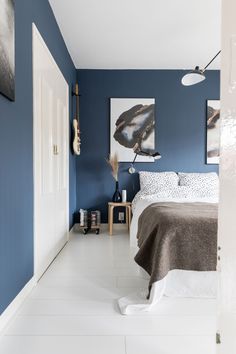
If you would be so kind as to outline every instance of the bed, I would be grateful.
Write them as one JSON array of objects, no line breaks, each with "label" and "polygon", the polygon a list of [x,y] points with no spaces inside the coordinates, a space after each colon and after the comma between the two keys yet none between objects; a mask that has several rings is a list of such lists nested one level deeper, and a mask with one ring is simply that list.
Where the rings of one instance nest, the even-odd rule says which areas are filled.
[{"label": "bed", "polygon": [[141,311],[150,311],[160,301],[163,296],[212,298],[216,296],[217,284],[216,260],[217,256],[217,213],[219,183],[217,173],[184,173],[164,172],[160,173],[140,172],[140,189],[133,201],[133,217],[131,225],[130,246],[138,248],[135,260],[140,267],[140,275],[149,279],[149,288],[123,298],[118,301],[122,314],[134,314]]}]

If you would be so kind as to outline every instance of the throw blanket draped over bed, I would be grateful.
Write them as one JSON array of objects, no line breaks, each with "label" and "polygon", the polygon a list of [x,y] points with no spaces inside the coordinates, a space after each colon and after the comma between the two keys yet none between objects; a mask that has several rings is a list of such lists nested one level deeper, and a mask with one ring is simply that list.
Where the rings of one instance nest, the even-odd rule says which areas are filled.
[{"label": "throw blanket draped over bed", "polygon": [[186,203],[165,202],[161,203],[154,203],[147,207],[140,216],[138,226],[138,245],[140,249],[135,257],[136,262],[150,274],[150,287],[155,282],[164,278],[170,270],[178,269],[181,270],[204,271],[215,271],[217,262],[217,225],[218,209],[217,204],[209,203]]}]

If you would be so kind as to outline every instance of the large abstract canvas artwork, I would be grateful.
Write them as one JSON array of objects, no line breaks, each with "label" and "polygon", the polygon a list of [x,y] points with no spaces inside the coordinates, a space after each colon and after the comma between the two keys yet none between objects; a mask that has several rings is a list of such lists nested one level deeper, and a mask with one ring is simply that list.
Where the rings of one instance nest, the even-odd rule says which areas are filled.
[{"label": "large abstract canvas artwork", "polygon": [[208,100],[207,103],[207,154],[206,159],[207,157],[207,164],[219,164],[220,150],[220,100]]},{"label": "large abstract canvas artwork", "polygon": [[[135,156],[136,151],[154,152],[155,148],[155,99],[151,98],[111,98],[110,108],[111,110],[111,122],[110,153],[112,154],[117,153],[120,162],[132,162]],[[145,156],[138,155],[136,162],[153,162],[153,158]]]},{"label": "large abstract canvas artwork", "polygon": [[14,7],[14,0],[0,0],[0,93],[8,98],[13,101],[15,98],[15,30]]}]

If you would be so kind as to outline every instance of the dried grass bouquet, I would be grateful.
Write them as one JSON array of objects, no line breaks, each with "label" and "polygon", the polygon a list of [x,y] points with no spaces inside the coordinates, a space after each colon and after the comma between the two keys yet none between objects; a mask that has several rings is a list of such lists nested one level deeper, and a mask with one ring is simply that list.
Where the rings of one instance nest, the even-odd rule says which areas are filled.
[{"label": "dried grass bouquet", "polygon": [[119,165],[118,159],[118,155],[116,152],[114,155],[110,155],[108,159],[106,159],[106,160],[108,164],[111,168],[111,173],[113,177],[116,180],[114,181],[118,181]]}]

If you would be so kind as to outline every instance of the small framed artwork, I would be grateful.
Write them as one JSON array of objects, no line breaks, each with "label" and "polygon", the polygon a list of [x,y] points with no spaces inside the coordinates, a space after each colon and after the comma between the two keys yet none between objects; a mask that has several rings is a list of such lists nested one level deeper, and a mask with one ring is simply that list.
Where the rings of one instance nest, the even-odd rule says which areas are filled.
[{"label": "small framed artwork", "polygon": [[[153,152],[155,148],[155,98],[111,98],[110,105],[110,153],[112,154],[117,153],[120,162],[132,162],[136,154],[135,151],[139,150],[147,152]],[[139,155],[138,154],[136,162],[152,162],[155,160],[151,157]]]},{"label": "small framed artwork", "polygon": [[14,4],[14,0],[0,0],[0,9],[1,7],[0,16],[0,93],[12,101],[16,100],[15,99],[15,21]]},{"label": "small framed artwork", "polygon": [[206,158],[206,163],[209,164],[219,164],[220,150],[220,100],[208,100],[207,103],[207,125]]}]

